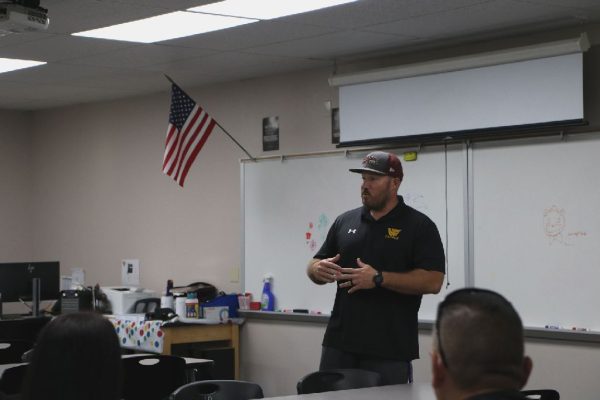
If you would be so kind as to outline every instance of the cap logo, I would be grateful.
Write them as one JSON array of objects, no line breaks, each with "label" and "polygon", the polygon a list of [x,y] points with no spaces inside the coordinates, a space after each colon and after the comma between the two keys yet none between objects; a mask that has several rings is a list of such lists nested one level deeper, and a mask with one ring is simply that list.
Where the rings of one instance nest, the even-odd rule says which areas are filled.
[{"label": "cap logo", "polygon": [[378,167],[377,166],[377,159],[375,156],[371,155],[367,155],[363,160],[363,167],[374,168]]}]

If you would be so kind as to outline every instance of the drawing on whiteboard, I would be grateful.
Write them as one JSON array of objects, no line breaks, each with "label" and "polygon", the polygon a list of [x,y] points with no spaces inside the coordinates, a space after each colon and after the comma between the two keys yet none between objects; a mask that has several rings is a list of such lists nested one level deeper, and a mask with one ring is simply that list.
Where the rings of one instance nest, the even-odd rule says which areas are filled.
[{"label": "drawing on whiteboard", "polygon": [[569,246],[574,244],[572,240],[576,240],[587,236],[587,232],[580,230],[569,232],[566,231],[567,226],[566,217],[566,211],[558,206],[554,205],[544,210],[544,231],[546,236],[549,240],[549,244],[557,243]]},{"label": "drawing on whiteboard", "polygon": [[319,217],[318,219],[317,228],[321,235],[324,240],[324,238],[327,232],[327,230],[329,226],[329,221],[328,217],[324,214],[322,213]]},{"label": "drawing on whiteboard", "polygon": [[543,221],[545,234],[549,241],[551,245],[555,243],[565,244],[563,232],[566,226],[565,210],[554,205],[544,210],[544,217]]},{"label": "drawing on whiteboard", "polygon": [[322,212],[317,219],[316,225],[312,221],[308,223],[308,229],[305,233],[305,238],[306,244],[311,251],[313,252],[317,250],[323,242],[326,236],[329,225],[329,218]]},{"label": "drawing on whiteboard", "polygon": [[429,207],[425,201],[425,199],[424,195],[420,194],[412,193],[407,193],[403,195],[404,200],[406,204],[420,211],[424,212],[429,210]]}]

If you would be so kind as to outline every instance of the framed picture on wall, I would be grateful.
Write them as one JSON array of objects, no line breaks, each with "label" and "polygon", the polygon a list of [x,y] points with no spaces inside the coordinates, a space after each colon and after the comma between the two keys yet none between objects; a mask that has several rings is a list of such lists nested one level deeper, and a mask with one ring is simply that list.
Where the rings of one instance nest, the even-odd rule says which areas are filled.
[{"label": "framed picture on wall", "polygon": [[273,117],[267,117],[263,118],[263,151],[268,151],[279,150],[279,119],[278,115]]}]

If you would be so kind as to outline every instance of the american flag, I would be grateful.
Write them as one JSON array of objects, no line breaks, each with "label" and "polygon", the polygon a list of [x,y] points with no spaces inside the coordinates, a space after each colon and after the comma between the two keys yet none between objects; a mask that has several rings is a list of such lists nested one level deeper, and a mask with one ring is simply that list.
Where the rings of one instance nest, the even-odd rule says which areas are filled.
[{"label": "american flag", "polygon": [[171,104],[163,163],[163,172],[174,179],[182,188],[190,168],[217,123],[179,87],[173,83]]}]

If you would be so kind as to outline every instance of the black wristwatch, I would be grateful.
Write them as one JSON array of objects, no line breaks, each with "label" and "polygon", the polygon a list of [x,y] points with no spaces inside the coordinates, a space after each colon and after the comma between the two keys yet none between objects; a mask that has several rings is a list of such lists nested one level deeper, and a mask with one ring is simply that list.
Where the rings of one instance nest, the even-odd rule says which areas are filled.
[{"label": "black wristwatch", "polygon": [[376,287],[380,288],[382,286],[383,280],[383,276],[381,271],[377,271],[376,275],[373,276],[373,281]]}]

